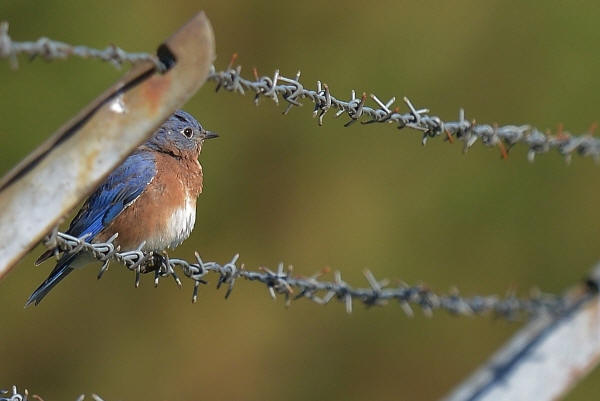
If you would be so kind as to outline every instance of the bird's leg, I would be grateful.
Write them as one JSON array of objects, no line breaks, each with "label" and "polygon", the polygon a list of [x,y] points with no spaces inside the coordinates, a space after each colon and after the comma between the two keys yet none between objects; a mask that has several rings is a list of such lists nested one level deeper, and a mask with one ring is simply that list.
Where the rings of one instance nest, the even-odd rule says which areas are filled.
[{"label": "bird's leg", "polygon": [[155,286],[157,288],[160,277],[165,274],[165,268],[168,264],[163,255],[155,252],[153,254],[152,267],[152,271],[154,271],[154,282]]},{"label": "bird's leg", "polygon": [[168,274],[172,276],[174,280],[178,287],[182,288],[182,284],[174,269],[169,260],[167,252],[164,249],[162,252],[164,257],[166,270],[166,274]]},{"label": "bird's leg", "polygon": [[150,259],[141,266],[141,273],[145,274],[147,273],[154,272],[154,283],[156,288],[158,286],[158,282],[160,277],[166,274],[166,267],[167,263],[164,256],[156,252],[152,252]]},{"label": "bird's leg", "polygon": [[160,271],[164,263],[164,257],[156,252],[152,252],[151,257],[141,266],[141,273],[145,274],[147,273]]},{"label": "bird's leg", "polygon": [[175,272],[170,262],[168,255],[166,251],[159,252],[161,253],[155,252],[153,255],[152,263],[147,267],[149,267],[144,273],[154,271],[155,275],[155,287],[158,286],[159,279],[164,276],[171,275],[179,287],[183,286],[179,278]]}]

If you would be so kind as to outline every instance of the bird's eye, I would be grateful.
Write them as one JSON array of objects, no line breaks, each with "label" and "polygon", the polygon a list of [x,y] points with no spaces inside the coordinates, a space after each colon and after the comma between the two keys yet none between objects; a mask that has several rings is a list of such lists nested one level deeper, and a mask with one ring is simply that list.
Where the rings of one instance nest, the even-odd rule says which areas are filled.
[{"label": "bird's eye", "polygon": [[191,138],[193,135],[193,130],[190,128],[185,128],[183,132],[184,136],[188,137],[186,138]]}]

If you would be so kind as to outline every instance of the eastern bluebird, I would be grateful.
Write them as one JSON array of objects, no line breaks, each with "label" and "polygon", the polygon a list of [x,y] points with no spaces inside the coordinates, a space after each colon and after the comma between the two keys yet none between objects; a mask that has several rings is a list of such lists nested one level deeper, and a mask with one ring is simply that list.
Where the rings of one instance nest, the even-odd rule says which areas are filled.
[{"label": "eastern bluebird", "polygon": [[[202,191],[203,179],[202,168],[198,160],[204,140],[218,137],[215,133],[205,130],[193,116],[179,109],[144,143],[140,146],[119,166],[105,180],[87,200],[71,223],[67,233],[78,238],[87,234],[86,242],[104,242],[117,232],[119,237],[114,242],[123,250],[134,250],[145,240],[144,250],[159,251],[178,246],[189,236],[194,226],[196,211],[196,199]],[[33,293],[26,302],[26,307],[34,302],[36,306],[52,288],[72,271],[94,261],[89,254],[63,254],[48,277]],[[55,250],[48,250],[35,261],[37,266],[52,256]]]}]

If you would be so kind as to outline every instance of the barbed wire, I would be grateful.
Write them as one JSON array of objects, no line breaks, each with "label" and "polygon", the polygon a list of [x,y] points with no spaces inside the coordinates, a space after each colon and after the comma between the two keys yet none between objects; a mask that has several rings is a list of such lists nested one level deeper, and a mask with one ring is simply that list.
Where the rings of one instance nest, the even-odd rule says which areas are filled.
[{"label": "barbed wire", "polygon": [[[353,89],[349,100],[340,100],[331,93],[328,85],[317,81],[317,90],[307,89],[300,82],[300,72],[292,79],[281,75],[277,69],[272,76],[259,76],[254,68],[254,81],[241,77],[241,66],[233,67],[236,54],[228,66],[225,71],[218,71],[212,66],[208,79],[216,83],[216,90],[223,89],[244,94],[246,90],[254,92],[254,101],[256,105],[261,97],[271,98],[278,105],[280,96],[288,105],[282,114],[286,114],[295,106],[301,106],[300,99],[308,99],[314,103],[313,116],[318,118],[318,123],[322,126],[325,115],[332,109],[337,110],[334,116],[339,117],[344,114],[350,118],[344,126],[349,126],[359,120],[362,124],[383,123],[393,124],[399,129],[410,128],[422,134],[422,144],[425,145],[430,138],[441,137],[450,142],[457,139],[463,142],[463,150],[467,152],[479,139],[484,145],[498,147],[503,158],[507,157],[510,150],[516,143],[521,143],[528,147],[528,160],[533,161],[536,155],[554,150],[570,161],[574,153],[584,156],[590,156],[600,163],[600,139],[592,137],[597,124],[592,124],[586,133],[575,135],[559,127],[554,135],[549,132],[544,132],[530,125],[515,125],[479,124],[474,120],[466,119],[464,109],[459,110],[458,121],[443,121],[440,117],[430,115],[428,108],[416,108],[406,96],[403,100],[409,111],[401,114],[399,107],[394,107],[395,97],[383,103],[374,93],[369,96],[377,106],[373,107],[366,104],[368,96],[364,92],[358,97]],[[126,63],[134,64],[143,61],[150,61],[156,65],[158,70],[163,71],[165,67],[156,56],[146,53],[129,53],[113,45],[101,50],[83,46],[75,46],[45,38],[41,38],[34,42],[13,42],[8,34],[8,23],[3,21],[0,25],[0,58],[8,58],[14,68],[18,67],[17,56],[25,53],[33,58],[39,56],[47,60],[62,59],[72,56],[98,59],[109,62],[118,67]]]},{"label": "barbed wire", "polygon": [[[11,390],[0,390],[0,401],[28,401],[29,397],[29,392],[26,388],[22,393],[18,390],[16,385],[13,385]],[[94,401],[104,401],[101,397],[96,394],[92,394],[91,397]],[[36,394],[32,394],[31,398],[37,401],[44,401],[43,398]],[[75,401],[82,401],[85,399],[85,395],[81,394]]]},{"label": "barbed wire", "polygon": [[18,55],[25,54],[32,58],[41,57],[46,60],[65,59],[71,56],[82,58],[88,58],[97,59],[108,62],[119,68],[125,63],[134,64],[146,61],[154,63],[159,71],[164,71],[165,67],[156,56],[146,53],[130,53],[114,45],[110,45],[104,49],[97,49],[84,46],[75,46],[43,37],[38,39],[34,42],[18,42],[12,41],[8,33],[9,24],[6,22],[0,22],[0,58],[8,59],[12,68],[18,68]]},{"label": "barbed wire", "polygon": [[[424,286],[410,286],[402,284],[395,288],[387,288],[388,281],[379,281],[368,271],[364,271],[370,288],[353,288],[343,281],[340,272],[335,272],[335,282],[319,281],[320,274],[305,278],[294,277],[280,264],[276,272],[265,268],[258,272],[248,271],[237,265],[238,255],[224,265],[213,262],[203,262],[197,253],[195,264],[179,259],[165,259],[158,255],[140,251],[120,252],[113,246],[114,237],[105,244],[88,244],[84,238],[76,238],[55,230],[46,243],[60,251],[71,252],[87,251],[104,263],[99,274],[100,278],[111,260],[117,261],[136,272],[136,285],[139,285],[140,274],[154,270],[156,286],[161,277],[172,276],[179,286],[181,282],[174,269],[179,267],[186,276],[194,281],[193,302],[197,299],[199,285],[206,283],[203,278],[209,272],[218,273],[218,287],[224,284],[228,286],[226,297],[230,294],[236,279],[240,277],[265,284],[273,297],[278,293],[284,295],[288,304],[292,299],[305,298],[325,305],[335,298],[345,303],[347,311],[351,312],[353,300],[358,300],[368,306],[379,305],[392,300],[398,301],[408,315],[412,314],[411,305],[416,305],[428,313],[436,309],[442,309],[454,314],[463,315],[490,312],[512,319],[520,314],[536,315],[542,311],[558,312],[564,308],[564,301],[561,297],[538,293],[527,299],[520,299],[512,295],[502,298],[494,296],[479,296],[464,298],[455,293],[448,295],[438,295]],[[487,146],[499,146],[504,156],[513,145],[520,142],[528,144],[530,161],[538,154],[555,149],[568,158],[573,152],[600,159],[600,140],[591,136],[593,128],[579,137],[562,130],[555,136],[545,134],[530,125],[509,125],[498,127],[466,120],[462,109],[457,122],[444,122],[438,117],[429,115],[429,109],[416,109],[408,98],[403,98],[410,112],[402,114],[394,105],[395,97],[384,103],[376,95],[370,95],[379,108],[366,106],[366,93],[358,99],[354,90],[349,101],[340,100],[331,94],[328,85],[317,82],[317,90],[306,89],[300,82],[300,72],[292,79],[280,75],[278,69],[272,77],[261,76],[254,70],[254,82],[241,77],[241,66],[233,67],[235,54],[226,70],[217,72],[212,65],[208,79],[216,83],[216,90],[223,89],[244,94],[247,89],[255,92],[254,101],[257,105],[261,96],[270,98],[278,105],[280,96],[287,104],[284,115],[294,106],[301,106],[300,100],[308,98],[315,103],[313,114],[322,126],[324,115],[332,109],[337,109],[336,117],[346,114],[350,119],[345,125],[349,126],[358,121],[364,124],[377,123],[394,123],[399,129],[411,128],[421,132],[423,145],[430,138],[441,136],[451,142],[455,138],[463,141],[465,151],[479,139]],[[40,56],[47,60],[62,59],[70,56],[101,59],[118,67],[125,63],[152,62],[160,69],[164,68],[156,56],[145,53],[129,53],[115,46],[100,50],[82,46],[74,46],[42,37],[35,42],[14,42],[8,34],[8,23],[2,22],[0,26],[0,58],[8,58],[14,67],[18,66],[17,55],[26,53],[32,57]]]},{"label": "barbed wire", "polygon": [[17,386],[13,385],[12,387],[12,391],[6,390],[0,390],[0,401],[27,401],[28,399],[29,393],[27,389],[26,388],[22,394],[17,390]]},{"label": "barbed wire", "polygon": [[422,133],[422,144],[425,145],[430,138],[441,136],[451,143],[456,138],[464,143],[463,148],[465,152],[479,140],[486,146],[498,146],[503,158],[508,157],[509,150],[517,143],[522,143],[528,146],[528,159],[532,162],[537,154],[556,150],[570,162],[573,153],[593,157],[596,162],[600,161],[600,139],[592,137],[597,124],[592,124],[588,131],[578,136],[566,131],[559,127],[556,134],[545,133],[530,125],[503,125],[477,124],[475,120],[467,120],[463,109],[459,110],[459,120],[455,122],[444,122],[440,117],[429,115],[429,109],[415,107],[406,96],[402,99],[410,111],[401,114],[399,107],[394,107],[395,97],[383,102],[373,93],[369,96],[377,105],[376,109],[366,104],[367,96],[364,91],[359,98],[352,89],[350,100],[344,101],[333,96],[328,85],[317,81],[317,90],[306,89],[299,81],[301,75],[299,70],[294,79],[281,76],[277,69],[272,77],[259,76],[254,68],[254,81],[241,77],[241,67],[232,68],[233,61],[225,71],[217,71],[212,66],[208,79],[215,82],[217,92],[220,88],[242,94],[249,90],[255,92],[254,103],[258,104],[260,97],[270,98],[278,105],[280,97],[289,104],[282,114],[287,114],[295,106],[302,106],[299,100],[307,98],[314,103],[313,117],[318,117],[318,124],[322,126],[324,115],[332,109],[337,109],[335,116],[347,115],[350,119],[344,126],[348,127],[359,120],[362,124],[382,123],[394,124],[398,129],[411,128]]},{"label": "barbed wire", "polygon": [[99,270],[98,279],[106,272],[111,261],[118,262],[135,273],[135,287],[139,286],[141,273],[154,273],[154,282],[156,287],[162,277],[172,277],[178,286],[182,285],[177,269],[194,282],[192,302],[196,302],[200,285],[207,284],[206,278],[210,272],[217,276],[217,289],[222,286],[226,287],[225,299],[229,297],[236,283],[239,278],[263,284],[274,300],[278,294],[283,296],[287,305],[296,300],[305,298],[319,304],[327,304],[334,300],[342,302],[348,313],[352,312],[354,302],[359,302],[367,306],[382,306],[392,301],[397,302],[408,316],[413,316],[413,307],[419,307],[427,316],[436,310],[443,310],[454,315],[481,315],[489,312],[496,316],[512,320],[524,316],[534,316],[544,313],[558,314],[565,310],[567,303],[563,297],[543,293],[535,289],[528,298],[517,298],[513,292],[504,297],[492,296],[480,296],[462,297],[456,289],[447,295],[440,295],[423,285],[415,285],[411,286],[401,282],[392,287],[389,280],[379,280],[368,270],[363,271],[369,286],[364,288],[353,287],[342,279],[341,271],[334,271],[334,281],[325,281],[321,279],[327,271],[321,271],[309,277],[294,276],[292,266],[286,267],[282,262],[273,270],[262,266],[256,271],[247,270],[244,265],[239,263],[238,253],[228,262],[224,264],[204,260],[195,251],[195,261],[191,262],[181,259],[170,258],[166,255],[142,251],[144,243],[134,251],[121,252],[114,244],[117,234],[104,243],[88,243],[85,236],[79,238],[54,230],[44,240],[44,244],[58,256],[62,252],[70,253],[87,252],[103,264]]}]

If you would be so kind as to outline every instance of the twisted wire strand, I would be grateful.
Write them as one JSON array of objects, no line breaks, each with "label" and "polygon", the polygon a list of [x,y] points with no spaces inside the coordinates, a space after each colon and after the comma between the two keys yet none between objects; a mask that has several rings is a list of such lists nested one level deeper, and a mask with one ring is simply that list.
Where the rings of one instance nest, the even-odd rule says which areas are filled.
[{"label": "twisted wire strand", "polygon": [[247,270],[239,261],[239,254],[234,255],[230,262],[222,264],[210,261],[204,261],[196,251],[193,262],[143,251],[143,243],[134,251],[121,252],[114,244],[117,234],[104,243],[88,243],[85,236],[79,238],[54,230],[44,239],[44,244],[58,256],[61,252],[71,253],[86,252],[103,263],[98,274],[99,279],[106,272],[111,261],[118,262],[135,273],[135,287],[139,286],[141,273],[154,273],[155,287],[163,277],[172,277],[178,286],[182,285],[177,270],[193,282],[192,302],[196,302],[200,285],[207,284],[206,278],[210,272],[217,277],[217,289],[222,286],[226,287],[225,299],[229,297],[238,278],[263,284],[274,299],[278,293],[285,298],[286,305],[301,298],[305,298],[319,304],[327,304],[334,299],[343,303],[348,313],[352,312],[354,301],[369,306],[381,306],[396,301],[408,316],[413,316],[413,307],[419,307],[427,316],[436,310],[443,310],[454,315],[478,315],[489,313],[511,320],[525,316],[534,316],[544,313],[561,313],[566,307],[566,301],[563,297],[534,291],[526,298],[517,298],[513,292],[501,298],[496,295],[464,297],[454,290],[449,294],[438,294],[424,285],[409,285],[402,283],[390,287],[390,280],[379,280],[367,269],[364,273],[369,286],[362,288],[354,287],[344,281],[339,271],[334,271],[334,281],[322,281],[323,271],[308,277],[294,276],[292,266],[286,268],[282,262],[273,270],[262,266],[256,271]]},{"label": "twisted wire strand", "polygon": [[254,101],[257,106],[261,97],[269,98],[279,105],[279,96],[288,104],[283,114],[287,114],[294,106],[301,106],[300,100],[307,98],[314,103],[313,116],[318,118],[318,124],[322,126],[324,116],[332,109],[337,110],[335,116],[347,115],[349,119],[345,124],[346,128],[359,120],[362,124],[383,123],[393,124],[399,129],[410,128],[422,133],[422,144],[425,145],[429,139],[441,136],[446,140],[452,142],[457,139],[463,142],[463,148],[465,152],[479,140],[485,145],[499,147],[502,157],[506,158],[510,149],[518,142],[528,146],[528,161],[534,161],[536,155],[554,150],[559,152],[569,163],[574,153],[584,156],[591,156],[595,161],[600,162],[600,139],[591,136],[596,128],[594,123],[588,131],[578,136],[564,130],[560,127],[555,135],[545,133],[530,125],[503,125],[477,124],[475,120],[467,120],[463,109],[459,110],[458,122],[445,122],[440,117],[429,115],[429,109],[415,107],[406,96],[403,100],[409,111],[401,114],[399,107],[394,107],[395,97],[383,103],[375,94],[369,96],[376,104],[376,108],[366,105],[367,95],[363,92],[359,98],[352,89],[350,99],[345,101],[333,96],[327,84],[317,81],[317,90],[307,89],[300,82],[300,72],[292,79],[282,76],[277,69],[273,76],[259,76],[254,68],[254,81],[242,78],[240,65],[233,69],[232,62],[225,71],[217,71],[212,66],[208,79],[216,83],[216,91],[222,88],[226,90],[243,94],[247,91],[255,92]]},{"label": "twisted wire strand", "polygon": [[[430,138],[441,137],[451,142],[457,139],[463,142],[463,150],[467,152],[479,139],[484,145],[499,147],[502,157],[506,158],[510,150],[515,144],[520,143],[528,147],[528,159],[532,162],[537,154],[557,151],[570,163],[573,153],[592,157],[595,161],[600,162],[600,139],[593,137],[595,124],[586,132],[576,135],[559,128],[555,134],[545,133],[530,125],[501,125],[479,124],[474,120],[466,120],[464,109],[459,110],[458,121],[444,121],[439,117],[430,115],[427,108],[416,108],[408,98],[402,98],[409,111],[401,114],[399,106],[394,108],[395,96],[385,103],[372,93],[370,97],[376,105],[372,107],[366,104],[368,98],[364,92],[359,98],[353,89],[349,100],[342,100],[333,96],[327,84],[317,81],[317,90],[307,89],[300,81],[300,71],[293,79],[282,76],[277,69],[273,76],[259,76],[254,69],[254,81],[241,77],[241,66],[233,67],[233,59],[225,71],[217,71],[213,65],[208,79],[216,83],[216,90],[222,89],[243,94],[248,90],[255,93],[254,101],[257,105],[261,97],[271,98],[278,105],[280,97],[288,104],[283,114],[288,113],[293,106],[302,106],[301,99],[308,99],[314,103],[313,116],[318,118],[319,125],[323,124],[324,116],[332,109],[337,110],[334,116],[338,117],[344,114],[350,119],[344,125],[349,126],[359,120],[362,124],[383,123],[393,124],[399,129],[410,128],[422,133],[422,144],[425,145]],[[8,34],[8,23],[3,21],[0,25],[0,58],[8,58],[14,68],[18,66],[17,58],[18,54],[27,54],[33,58],[39,56],[47,60],[62,59],[72,56],[98,59],[109,62],[117,67],[127,63],[133,64],[145,61],[153,62],[159,71],[164,71],[165,67],[156,56],[146,53],[129,53],[113,45],[102,50],[83,46],[75,46],[45,38],[41,38],[34,42],[13,42]]]},{"label": "twisted wire strand", "polygon": [[11,391],[7,390],[0,390],[0,401],[27,401],[28,399],[29,393],[27,389],[25,389],[23,393],[19,392],[16,385],[13,385]]},{"label": "twisted wire strand", "polygon": [[0,58],[8,59],[13,69],[18,68],[18,60],[17,56],[21,54],[26,54],[32,59],[36,57],[41,57],[46,60],[65,59],[71,56],[86,58],[98,59],[112,64],[118,68],[127,63],[132,64],[148,61],[153,62],[159,71],[164,71],[165,67],[156,56],[146,53],[130,53],[114,45],[110,45],[104,49],[96,49],[85,46],[75,46],[43,37],[33,42],[18,42],[12,41],[8,33],[8,22],[0,22]]},{"label": "twisted wire strand", "polygon": [[[0,390],[0,401],[29,401],[29,391],[26,389],[21,392],[18,390],[16,385],[13,385],[11,390]],[[92,394],[91,398],[95,401],[104,401],[101,397],[96,394]],[[44,401],[39,395],[34,394],[30,397],[37,401]],[[85,395],[81,394],[75,401],[82,401],[85,399]]]}]

